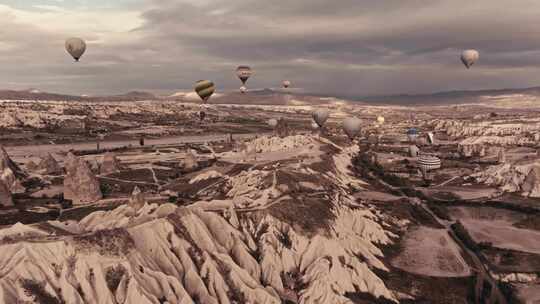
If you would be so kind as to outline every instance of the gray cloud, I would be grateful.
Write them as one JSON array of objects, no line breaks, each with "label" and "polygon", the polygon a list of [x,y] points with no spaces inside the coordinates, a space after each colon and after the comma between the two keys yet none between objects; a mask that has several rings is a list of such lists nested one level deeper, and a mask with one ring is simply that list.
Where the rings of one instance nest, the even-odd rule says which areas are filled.
[{"label": "gray cloud", "polygon": [[[137,7],[141,14],[142,24],[130,31],[118,34],[119,40],[100,41],[101,33],[89,31],[84,38],[90,39],[89,50],[79,66],[67,61],[62,49],[65,33],[44,30],[37,25],[19,23],[16,18],[0,18],[0,25],[9,31],[0,31],[0,40],[8,46],[0,47],[0,62],[5,72],[0,81],[20,87],[29,86],[75,93],[114,93],[138,89],[164,91],[187,89],[198,79],[211,79],[222,89],[232,89],[240,86],[233,69],[240,64],[250,64],[257,72],[247,84],[252,87],[275,87],[285,78],[311,92],[331,95],[356,96],[403,93],[417,93],[455,89],[474,89],[540,85],[540,31],[535,13],[540,9],[538,1],[522,0],[519,6],[513,1],[465,0],[428,1],[424,0],[381,0],[377,1],[357,0],[296,0],[277,4],[270,1],[250,0],[217,0],[195,1],[148,0]],[[476,48],[482,53],[479,64],[467,72],[458,60],[463,48]]]}]

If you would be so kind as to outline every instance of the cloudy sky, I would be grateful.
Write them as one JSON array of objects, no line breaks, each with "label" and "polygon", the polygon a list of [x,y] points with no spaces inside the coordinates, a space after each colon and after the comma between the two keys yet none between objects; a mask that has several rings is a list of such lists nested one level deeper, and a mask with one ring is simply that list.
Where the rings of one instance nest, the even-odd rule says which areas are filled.
[{"label": "cloudy sky", "polygon": [[[238,88],[240,83],[233,73],[236,66],[246,64],[252,66],[256,73],[248,83],[251,88],[276,87],[284,79],[290,79],[295,86],[314,93],[343,96],[362,96],[404,93],[425,93],[447,90],[540,86],[540,1],[536,0],[376,0],[292,0],[288,1],[242,0],[0,0],[0,89],[38,88],[47,91],[82,94],[108,94],[139,90],[167,93],[188,89],[198,79],[211,79],[222,90]],[[72,36],[78,36],[88,41],[88,48],[80,63],[75,65],[64,50],[64,39]],[[481,55],[480,62],[469,71],[458,60],[461,49],[477,48]]]}]

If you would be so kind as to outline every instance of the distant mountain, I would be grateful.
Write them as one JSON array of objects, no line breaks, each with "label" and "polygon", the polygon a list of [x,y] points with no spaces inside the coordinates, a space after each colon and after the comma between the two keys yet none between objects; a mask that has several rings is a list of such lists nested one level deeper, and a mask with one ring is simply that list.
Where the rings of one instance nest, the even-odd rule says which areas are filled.
[{"label": "distant mountain", "polygon": [[540,96],[540,87],[531,87],[527,88],[515,88],[483,90],[461,90],[441,92],[426,94],[410,95],[406,94],[385,96],[373,96],[353,99],[367,103],[383,104],[402,105],[427,104],[455,104],[472,103],[482,101],[482,97],[492,96],[519,95]]},{"label": "distant mountain", "polygon": [[[238,91],[224,91],[216,92],[209,101],[210,104],[241,104],[264,105],[300,105],[338,103],[346,101],[358,103],[385,105],[441,105],[471,103],[488,101],[485,97],[495,98],[499,97],[508,97],[512,95],[522,95],[540,97],[540,87],[530,87],[528,88],[516,88],[481,90],[461,90],[412,95],[406,94],[382,96],[371,96],[355,98],[348,96],[340,96],[330,97],[322,95],[310,94],[301,89],[293,88],[285,89],[277,88],[250,89],[244,94]],[[0,100],[48,100],[71,101],[132,101],[155,100],[175,100],[183,102],[200,102],[196,93],[190,90],[177,92],[167,96],[160,96],[144,91],[132,91],[124,94],[105,96],[82,96],[63,94],[43,92],[38,89],[33,88],[26,90],[0,90]]]},{"label": "distant mountain", "polygon": [[19,91],[15,90],[0,90],[0,99],[3,100],[57,100],[61,101],[74,100],[79,100],[84,99],[79,96],[60,94],[41,92],[36,89],[30,89],[28,90],[23,90]]},{"label": "distant mountain", "polygon": [[126,94],[110,96],[99,96],[89,97],[84,95],[82,96],[62,94],[43,92],[33,88],[26,90],[0,90],[0,100],[47,100],[70,101],[80,101],[84,100],[93,101],[131,101],[152,100],[159,99],[154,94],[146,92],[134,91],[126,93]]}]

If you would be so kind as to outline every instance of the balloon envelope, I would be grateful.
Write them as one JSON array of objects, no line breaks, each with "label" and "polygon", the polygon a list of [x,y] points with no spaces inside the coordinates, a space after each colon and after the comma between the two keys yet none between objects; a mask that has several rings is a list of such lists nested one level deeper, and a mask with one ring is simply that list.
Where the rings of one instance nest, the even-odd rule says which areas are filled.
[{"label": "balloon envelope", "polygon": [[438,157],[429,155],[422,155],[418,158],[417,163],[419,168],[426,172],[432,170],[439,169],[441,166],[441,161]]},{"label": "balloon envelope", "polygon": [[428,143],[430,144],[434,144],[435,140],[434,135],[432,132],[428,132],[427,135]]},{"label": "balloon envelope", "polygon": [[317,130],[319,127],[319,125],[315,122],[314,121],[311,123],[311,127],[313,130]]},{"label": "balloon envelope", "polygon": [[468,69],[475,63],[477,62],[479,58],[479,52],[473,49],[469,49],[462,52],[461,56],[461,60],[462,62],[466,67]]},{"label": "balloon envelope", "polygon": [[415,141],[418,136],[418,132],[416,128],[410,128],[407,132],[407,137],[408,137],[410,141]]},{"label": "balloon envelope", "polygon": [[73,37],[66,40],[65,45],[66,50],[76,61],[80,61],[79,60],[86,50],[86,44],[82,39]]},{"label": "balloon envelope", "polygon": [[344,131],[351,140],[358,135],[361,129],[361,120],[355,117],[349,117],[344,120],[343,125],[343,129]]},{"label": "balloon envelope", "polygon": [[282,86],[285,88],[288,88],[291,84],[291,82],[287,80],[286,80],[282,82]]},{"label": "balloon envelope", "polygon": [[206,102],[214,92],[215,88],[214,83],[208,80],[200,80],[196,82],[194,89],[201,99]]},{"label": "balloon envelope", "polygon": [[237,66],[236,73],[237,77],[241,80],[244,85],[246,82],[250,77],[253,73],[251,68],[248,66],[239,66],[238,68]]},{"label": "balloon envelope", "polygon": [[273,127],[273,128],[277,126],[278,122],[277,119],[269,119],[271,120],[267,120],[269,121],[267,122],[269,126]]},{"label": "balloon envelope", "polygon": [[317,123],[318,126],[322,128],[325,123],[329,117],[329,112],[325,109],[319,109],[312,113],[313,120]]},{"label": "balloon envelope", "polygon": [[383,116],[379,116],[377,117],[377,121],[379,124],[383,124],[385,122],[385,118]]}]

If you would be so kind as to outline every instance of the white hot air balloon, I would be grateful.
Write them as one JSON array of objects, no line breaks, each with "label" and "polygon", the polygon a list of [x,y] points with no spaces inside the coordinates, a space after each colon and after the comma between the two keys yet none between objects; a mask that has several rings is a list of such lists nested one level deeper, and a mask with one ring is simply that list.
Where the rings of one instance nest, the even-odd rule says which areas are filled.
[{"label": "white hot air balloon", "polygon": [[479,52],[473,49],[469,49],[462,52],[461,56],[461,60],[462,62],[466,67],[468,69],[475,63],[479,60]]},{"label": "white hot air balloon", "polygon": [[85,52],[86,50],[86,45],[85,41],[79,38],[70,38],[66,40],[65,45],[66,51],[76,60],[74,61],[79,61],[79,60]]},{"label": "white hot air balloon", "polygon": [[384,124],[385,120],[386,119],[382,116],[378,116],[377,119],[377,123],[381,125]]},{"label": "white hot air balloon", "polygon": [[322,128],[326,122],[329,117],[329,112],[325,109],[317,109],[312,115],[313,119],[317,124],[320,128]]},{"label": "white hot air balloon", "polygon": [[350,139],[351,141],[360,133],[361,127],[361,120],[355,117],[348,117],[350,118],[346,118],[343,122],[343,129],[344,131]]},{"label": "white hot air balloon", "polygon": [[288,80],[284,80],[282,83],[282,85],[284,88],[288,88],[291,84],[292,83]]},{"label": "white hot air balloon", "polygon": [[313,130],[317,130],[319,129],[319,125],[314,121],[311,122],[311,127]]},{"label": "white hot air balloon", "polygon": [[273,128],[275,128],[277,126],[278,122],[278,120],[276,119],[269,119],[267,123],[269,123],[267,124]]},{"label": "white hot air balloon", "polygon": [[245,86],[241,86],[243,87],[239,87],[241,88],[239,89],[241,93],[246,93],[247,92],[247,88]]}]

